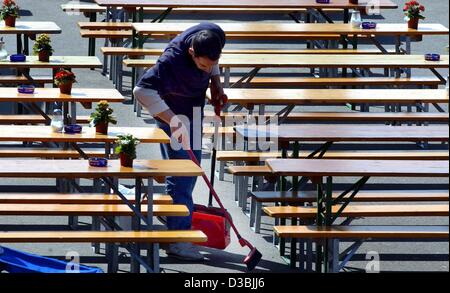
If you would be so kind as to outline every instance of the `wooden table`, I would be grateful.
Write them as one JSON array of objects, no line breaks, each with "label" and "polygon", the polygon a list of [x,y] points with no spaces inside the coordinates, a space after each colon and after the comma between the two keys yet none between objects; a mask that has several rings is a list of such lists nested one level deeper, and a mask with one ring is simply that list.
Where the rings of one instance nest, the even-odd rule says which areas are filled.
[{"label": "wooden table", "polygon": [[95,133],[95,128],[87,127],[83,127],[82,134],[67,134],[63,132],[59,133],[53,132],[51,126],[24,126],[11,125],[7,126],[2,126],[2,130],[0,133],[0,141],[36,142],[36,141],[48,143],[69,143],[84,156],[81,149],[77,145],[77,143],[105,143],[105,153],[108,158],[111,154],[112,145],[117,140],[117,136],[123,134],[131,134],[138,138],[143,143],[161,143],[165,144],[170,143],[170,139],[164,131],[158,128],[150,127],[110,127],[107,135]]},{"label": "wooden table", "polygon": [[[0,160],[0,178],[66,178],[73,179],[86,178],[101,179],[114,190],[114,191],[134,213],[133,230],[137,231],[141,230],[140,222],[142,221],[147,224],[147,230],[153,230],[153,178],[172,176],[201,176],[203,172],[201,168],[189,160],[138,160],[134,162],[134,168],[129,168],[121,167],[119,161],[115,160],[110,160],[107,167],[103,168],[90,167],[87,160],[41,160],[37,161],[23,160]],[[124,195],[119,192],[118,187],[118,183],[112,178],[121,179],[136,179],[135,204],[131,204]],[[148,264],[153,272],[159,272],[159,245],[152,245],[147,259],[153,259],[153,263]],[[146,216],[141,211],[141,199],[143,178],[149,181],[146,190],[148,200],[146,209],[147,211]],[[136,260],[138,257],[142,262],[140,248],[138,244],[133,248]],[[132,263],[132,272],[139,272],[139,263],[134,259]]]},{"label": "wooden table", "polygon": [[[66,122],[75,124],[77,115],[76,107],[76,103],[81,103],[86,108],[91,108],[92,103],[97,103],[103,100],[105,100],[111,103],[119,103],[124,101],[126,99],[116,89],[99,89],[77,88],[73,88],[71,95],[61,94],[59,89],[55,88],[36,88],[34,94],[19,94],[16,88],[0,88],[0,102],[4,102],[29,103],[31,109],[39,113],[50,123],[50,117],[39,108],[35,103],[42,102],[62,103],[63,105],[64,115]],[[70,105],[70,116],[71,120],[68,119],[69,115],[69,103]]]},{"label": "wooden table", "polygon": [[423,104],[434,104],[440,110],[438,103],[449,104],[449,97],[446,90],[400,89],[256,89],[234,88],[226,88],[225,91],[229,99],[230,104],[238,105],[238,109],[242,107],[252,110],[256,104],[260,106],[259,114],[263,116],[265,112],[264,105],[286,105],[286,111],[280,111],[280,115],[289,115],[295,106],[304,105],[316,105],[359,104],[392,105],[395,104],[405,105]]},{"label": "wooden table", "polygon": [[[446,80],[435,70],[438,68],[449,68],[449,55],[441,56],[441,61],[434,62],[425,60],[423,55],[344,55],[302,55],[286,54],[273,56],[273,54],[223,54],[220,60],[220,67],[225,69],[225,85],[227,88],[230,84],[230,68],[255,68],[236,83],[250,82],[262,68],[352,68],[356,69],[387,68],[394,69],[405,68],[409,69],[414,68],[430,69],[436,76],[442,80]],[[159,58],[154,56],[149,58],[141,60],[128,59],[123,62],[128,67],[153,67]]]},{"label": "wooden table", "polygon": [[[399,161],[371,160],[358,161],[346,160],[330,160],[326,159],[316,160],[292,159],[268,159],[267,164],[274,174],[281,176],[306,176],[312,178],[317,188],[317,202],[318,204],[316,222],[318,226],[331,226],[365,184],[372,177],[387,177],[391,178],[406,177],[438,178],[448,178],[449,174],[449,161]],[[336,199],[332,199],[333,189],[333,177],[350,177],[348,176],[362,177],[350,189],[343,193]],[[317,243],[317,263],[319,273],[322,269],[322,264],[326,273],[329,269],[327,262],[329,254],[333,249],[327,245]],[[338,204],[342,205],[338,211],[332,207]],[[324,183],[324,176],[326,179]]]},{"label": "wooden table", "polygon": [[[343,23],[276,23],[244,22],[239,23],[216,23],[223,29],[227,35],[263,35],[272,34],[293,36],[298,35],[303,38],[309,35],[322,36],[327,36],[335,34],[340,35],[345,38],[352,36],[351,41],[356,49],[359,36],[368,36],[383,53],[389,52],[375,38],[379,36],[394,36],[397,40],[396,52],[401,53],[401,38],[406,36],[406,49],[404,50],[407,54],[411,54],[411,37],[427,35],[447,35],[449,31],[444,25],[438,24],[426,23],[420,24],[419,29],[409,29],[406,23],[382,23],[378,24],[376,29],[370,29],[354,28],[351,24]],[[134,23],[133,27],[136,32],[142,36],[163,35],[176,35],[199,23]]]},{"label": "wooden table", "polygon": [[[17,21],[15,27],[6,27],[2,21],[0,24],[0,35],[7,34],[12,34],[17,35],[17,53],[23,53],[26,55],[30,54],[29,47],[29,39],[35,40],[37,34],[61,34],[61,28],[57,24],[53,22],[41,21],[40,22],[34,21]],[[22,34],[23,36],[23,43],[22,40]]]},{"label": "wooden table", "polygon": [[307,124],[296,125],[292,124],[284,125],[272,126],[269,128],[265,126],[252,126],[245,128],[239,125],[235,128],[237,133],[247,139],[255,139],[259,137],[263,137],[275,139],[280,142],[290,142],[294,141],[313,142],[405,142],[418,142],[422,141],[437,142],[449,142],[449,130],[447,126],[443,125],[421,126],[395,126],[395,127],[383,125],[339,125],[333,124],[329,125],[325,124],[320,125],[314,124],[311,125]]}]

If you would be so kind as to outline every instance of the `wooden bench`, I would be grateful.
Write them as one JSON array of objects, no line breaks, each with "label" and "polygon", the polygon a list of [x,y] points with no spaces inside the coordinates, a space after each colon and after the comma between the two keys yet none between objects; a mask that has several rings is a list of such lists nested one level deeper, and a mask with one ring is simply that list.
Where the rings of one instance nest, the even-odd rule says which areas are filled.
[{"label": "wooden bench", "polygon": [[[381,50],[369,49],[300,49],[296,50],[290,49],[224,49],[222,54],[382,54]],[[101,51],[104,55],[119,56],[158,56],[162,54],[164,50],[163,49],[141,48],[134,48],[112,47],[102,47]],[[394,51],[389,53],[394,54]]]},{"label": "wooden bench", "polygon": [[0,232],[0,241],[3,243],[128,243],[132,242],[137,243],[166,243],[189,242],[206,242],[208,237],[201,231],[191,230],[193,231],[60,231],[56,232],[52,231],[30,232]]},{"label": "wooden bench", "polygon": [[[382,158],[396,160],[444,160],[449,159],[449,155],[448,151],[421,150],[415,151],[408,150],[410,151],[330,151],[324,154],[324,158],[335,159],[350,159],[361,160],[380,159]],[[262,162],[270,158],[281,158],[281,152],[257,152],[235,151],[217,151],[217,161],[228,161],[251,162]],[[299,158],[305,158],[310,154],[306,152],[300,152]],[[243,170],[245,166],[238,166]],[[237,172],[235,168],[233,172]],[[246,166],[249,167],[255,167],[253,166]]]},{"label": "wooden bench", "polygon": [[[82,158],[80,154],[75,150],[54,149],[38,148],[30,148],[0,148],[0,158],[31,158],[54,159],[78,159]],[[86,151],[85,154],[89,157],[106,157],[105,151]]]},{"label": "wooden bench", "polygon": [[[433,88],[437,88],[439,85],[443,85],[445,83],[436,77],[427,77],[403,77],[399,78],[381,77],[355,77],[337,78],[339,77],[332,78],[322,77],[318,78],[312,77],[255,77],[249,82],[244,84],[249,88],[280,87],[294,88],[297,87],[328,87],[333,86],[342,87],[355,86],[362,87],[385,86],[399,86],[403,87],[408,86],[425,86]],[[242,77],[230,77],[230,83],[234,84],[239,81]],[[224,78],[222,78],[222,82],[224,83]]]},{"label": "wooden bench", "polygon": [[[315,192],[286,192],[264,191],[250,193],[251,200],[250,217],[250,227],[253,228],[256,233],[260,233],[261,221],[261,213],[264,203],[268,203],[299,205],[306,203],[313,203],[317,201],[317,196]],[[442,202],[449,201],[449,195],[448,191],[442,190],[435,190],[431,191],[425,190],[408,191],[396,190],[369,190],[359,192],[357,196],[352,200],[355,202]],[[341,192],[333,192],[333,198],[336,198]]]},{"label": "wooden bench", "polygon": [[[47,122],[45,118],[43,116],[39,115],[34,115],[22,114],[20,115],[0,115],[0,125],[7,125],[11,124],[20,125],[25,125],[30,124],[28,125],[46,124]],[[90,116],[78,116],[76,120],[77,124],[89,124],[90,122]]]},{"label": "wooden bench", "polygon": [[[370,122],[444,122],[448,123],[449,119],[448,113],[410,112],[391,112],[387,113],[367,112],[303,112],[299,113],[291,113],[286,117],[286,121],[301,122]],[[245,113],[237,113],[229,112],[223,114],[221,117],[224,122],[228,118],[244,118],[249,115]],[[264,118],[268,119],[277,113],[265,113]],[[215,114],[204,113],[206,117],[215,117]]]},{"label": "wooden bench", "polygon": [[[444,217],[449,215],[449,208],[448,204],[427,204],[405,205],[356,205],[350,204],[342,212],[340,216],[349,218],[366,217]],[[264,207],[263,210],[268,216],[278,218],[299,218],[303,220],[315,219],[317,212],[317,207],[287,206],[272,206],[270,207]],[[337,205],[332,207],[332,212],[336,213],[341,206]]]},{"label": "wooden bench", "polygon": [[[331,240],[333,249],[330,252],[329,258],[333,260],[328,266],[327,271],[335,273],[340,272],[351,259],[356,252],[363,241],[368,239],[382,241],[394,239],[396,240],[411,241],[411,239],[422,241],[439,240],[444,240],[448,241],[449,231],[449,226],[401,226],[396,225],[392,226],[331,226],[327,227],[307,226],[274,226],[274,234],[281,238],[299,239],[303,241],[312,239],[319,240]],[[351,247],[352,249],[345,250],[345,256],[340,262],[340,240],[360,240]],[[312,271],[312,265],[307,254],[305,263],[305,256],[301,254],[300,268],[304,271],[306,263],[306,270]],[[296,248],[291,253],[291,267],[296,267],[297,252]],[[306,254],[312,253],[308,247]],[[291,242],[296,247],[296,241]]]},{"label": "wooden bench", "polygon": [[[91,216],[96,217],[119,216],[135,216],[134,212],[127,206],[123,204],[52,204],[11,204],[0,204],[0,216]],[[153,207],[153,212],[154,216],[189,216],[189,211],[186,206],[182,205],[167,204],[155,204]],[[146,213],[147,209],[146,205],[142,205],[142,213]]]},{"label": "wooden bench", "polygon": [[[140,252],[137,254],[141,261],[145,262],[150,272],[160,273],[159,262],[159,243],[171,243],[188,242],[201,243],[207,241],[207,237],[202,231],[196,230],[181,230],[177,231],[60,231],[18,232],[14,231],[0,232],[0,243],[86,243],[98,245],[105,242],[109,247],[107,249],[108,273],[117,273],[118,269],[118,251],[117,244],[151,244],[153,253],[152,260],[152,264],[147,263],[147,260],[140,256]],[[139,264],[135,265],[133,272],[139,272],[140,269]]]},{"label": "wooden bench", "polygon": [[[44,194],[40,193],[36,194],[26,193],[0,193],[0,204],[68,204],[77,205],[75,204],[84,205],[118,205],[123,204],[123,200],[118,196],[114,194],[99,194],[95,193],[77,194],[72,193],[68,194],[58,193],[48,193]],[[155,194],[153,197],[153,203],[159,205],[169,205],[173,203],[172,197],[169,195]],[[128,200],[133,203],[135,202],[135,196],[127,196]],[[145,198],[142,203],[147,204],[147,199]]]},{"label": "wooden bench", "polygon": [[[14,85],[21,84],[28,84],[32,83],[24,76],[8,75],[0,75],[0,84]],[[37,83],[40,87],[44,87],[45,84],[53,84],[53,77],[51,76],[32,76],[33,79],[35,83]]]}]

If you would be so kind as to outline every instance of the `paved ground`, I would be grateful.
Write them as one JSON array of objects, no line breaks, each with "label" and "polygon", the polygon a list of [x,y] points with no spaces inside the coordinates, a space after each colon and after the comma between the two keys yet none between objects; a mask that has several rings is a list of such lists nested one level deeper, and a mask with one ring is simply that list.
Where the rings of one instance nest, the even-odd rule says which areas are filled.
[{"label": "paved ground", "polygon": [[[358,261],[353,262],[352,266],[366,268],[366,253],[372,251],[382,254],[381,271],[448,271],[448,243],[371,243],[362,245]],[[18,2],[25,11],[22,20],[43,20],[54,21],[62,28],[63,34],[52,37],[55,55],[87,55],[87,40],[80,38],[77,22],[87,20],[81,15],[67,15],[60,10],[59,6],[68,0],[19,0]],[[264,218],[262,235],[257,235],[248,228],[248,219],[236,206],[233,200],[234,189],[229,176],[225,181],[217,183],[217,190],[242,233],[263,253],[264,257],[256,271],[261,272],[291,272],[272,244],[271,219]],[[162,251],[162,267],[165,272],[245,272],[245,267],[241,262],[248,251],[239,247],[234,238],[232,244],[224,251],[205,249],[204,252],[208,259],[205,263],[189,263],[170,260]],[[93,253],[89,245],[62,245],[24,244],[9,246],[44,255],[63,257],[70,251],[75,251],[82,255],[82,263],[98,265],[105,268],[101,258]],[[36,226],[59,225],[59,229],[66,229],[67,218],[58,217],[54,218],[32,217],[0,217],[0,229],[24,229],[24,223],[27,230]],[[224,15],[210,15],[206,16],[194,16],[170,17],[167,21],[184,21],[205,19],[221,21],[251,20],[262,21],[291,21],[288,17],[276,15],[261,16],[253,15],[228,16]],[[99,70],[76,70],[78,81],[77,87],[111,88],[112,85],[108,78],[101,75]],[[52,181],[31,179],[19,180],[0,180],[3,190],[30,191],[42,190],[51,185]],[[152,121],[144,115],[145,120],[136,118],[129,103],[113,105],[121,126],[145,126]],[[441,224],[448,225],[448,219],[436,218],[419,219],[411,218],[403,218],[394,220],[366,219],[356,220],[356,224]],[[422,2],[427,6],[427,21],[448,24],[448,2],[427,0]],[[448,40],[448,36],[427,38],[421,43],[413,44],[414,53],[421,54],[428,52],[444,53]],[[243,42],[229,44],[229,48],[246,46],[295,48],[302,45],[289,43],[250,44]],[[160,159],[158,146],[147,146],[139,146],[139,158]],[[395,11],[382,11],[386,20],[376,20],[390,22],[403,22],[403,17],[400,9]],[[195,200],[199,203],[206,203],[207,194],[205,185],[199,182],[195,190]],[[413,262],[411,254],[419,252],[436,255],[433,262],[417,259]],[[15,52],[15,39],[6,36],[7,47],[10,52]],[[406,261],[399,262],[391,258],[394,253],[401,253]],[[384,178],[371,183],[399,183],[388,178]],[[403,184],[431,183],[415,180],[413,181],[402,181]],[[209,161],[204,159],[203,168],[209,173]],[[432,180],[432,183],[448,184],[447,180]],[[85,109],[79,109],[81,114],[89,114]],[[120,268],[127,272],[128,267],[124,265]],[[351,177],[340,183],[351,182]],[[7,105],[2,105],[3,111],[7,111]],[[428,74],[428,72],[415,72],[415,74]],[[152,46],[163,46],[163,44],[152,44]],[[83,223],[90,219],[81,219]],[[400,5],[403,1],[396,0]],[[98,47],[103,45],[98,41]],[[125,85],[130,81],[125,80]],[[33,184],[33,188],[27,187]]]}]

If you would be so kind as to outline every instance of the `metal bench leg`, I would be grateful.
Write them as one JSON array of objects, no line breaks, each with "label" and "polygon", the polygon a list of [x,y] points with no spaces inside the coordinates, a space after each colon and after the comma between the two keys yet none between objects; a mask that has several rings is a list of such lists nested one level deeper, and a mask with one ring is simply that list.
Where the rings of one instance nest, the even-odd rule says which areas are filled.
[{"label": "metal bench leg", "polygon": [[260,232],[261,227],[262,213],[262,202],[258,202],[256,203],[255,218],[255,233],[259,234]]},{"label": "metal bench leg", "polygon": [[329,242],[329,269],[328,271],[332,273],[339,273],[339,240],[337,239],[330,239]]},{"label": "metal bench leg", "polygon": [[155,244],[150,244],[150,247],[147,252],[147,256],[149,265],[153,268],[153,272],[155,273],[159,273],[160,272],[159,255],[159,243],[153,243]]},{"label": "metal bench leg", "polygon": [[239,202],[239,198],[240,186],[242,178],[239,176],[234,176],[232,177],[236,177],[235,182],[235,195],[234,199],[237,204]]},{"label": "metal bench leg", "polygon": [[249,220],[249,225],[253,230],[255,223],[255,218],[256,206],[256,202],[257,202],[254,196],[252,196],[251,199],[250,209]]},{"label": "metal bench leg", "polygon": [[247,201],[248,191],[249,177],[247,176],[245,176],[243,184],[243,187],[241,191],[241,199],[240,206],[241,208],[244,213],[247,207]]}]

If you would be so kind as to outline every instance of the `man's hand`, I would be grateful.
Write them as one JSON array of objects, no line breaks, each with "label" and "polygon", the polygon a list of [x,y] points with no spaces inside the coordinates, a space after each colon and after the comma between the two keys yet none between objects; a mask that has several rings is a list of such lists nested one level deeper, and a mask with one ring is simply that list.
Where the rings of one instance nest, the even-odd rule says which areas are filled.
[{"label": "man's hand", "polygon": [[222,87],[216,83],[211,83],[211,88],[210,86],[211,92],[211,103],[214,107],[215,113],[218,116],[220,116],[221,111],[225,106],[228,102],[228,98],[224,91]]}]

